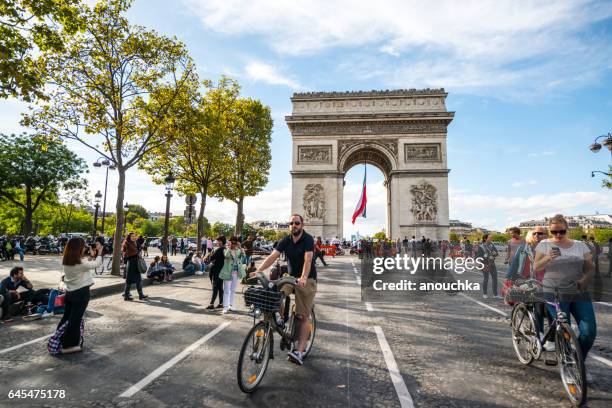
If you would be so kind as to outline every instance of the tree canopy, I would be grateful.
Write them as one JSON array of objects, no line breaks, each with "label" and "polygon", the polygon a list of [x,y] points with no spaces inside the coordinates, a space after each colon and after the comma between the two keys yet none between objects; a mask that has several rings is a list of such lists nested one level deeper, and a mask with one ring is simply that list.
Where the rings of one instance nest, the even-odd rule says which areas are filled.
[{"label": "tree canopy", "polygon": [[32,217],[34,212],[45,199],[57,194],[61,190],[86,188],[87,182],[85,176],[88,171],[84,161],[77,156],[59,141],[48,141],[27,135],[0,135],[0,198],[7,201],[21,209],[24,215],[23,233],[27,235],[32,231]]}]

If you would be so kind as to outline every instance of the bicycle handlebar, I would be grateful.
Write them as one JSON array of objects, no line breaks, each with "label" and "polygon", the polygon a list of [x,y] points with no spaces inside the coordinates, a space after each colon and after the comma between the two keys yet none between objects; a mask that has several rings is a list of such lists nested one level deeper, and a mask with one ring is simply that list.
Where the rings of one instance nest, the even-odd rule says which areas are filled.
[{"label": "bicycle handlebar", "polygon": [[577,288],[577,282],[573,281],[571,281],[568,285],[562,286],[551,286],[542,284],[541,282],[535,279],[531,278],[530,279],[526,279],[522,281],[525,283],[535,283],[543,288],[560,290],[558,289],[566,289]]},{"label": "bicycle handlebar", "polygon": [[252,284],[261,283],[263,287],[267,288],[271,288],[270,285],[271,284],[275,286],[280,290],[284,285],[289,284],[295,286],[297,281],[295,277],[290,276],[286,276],[281,278],[277,280],[269,280],[262,272],[258,272],[255,276],[247,279],[247,284]]}]

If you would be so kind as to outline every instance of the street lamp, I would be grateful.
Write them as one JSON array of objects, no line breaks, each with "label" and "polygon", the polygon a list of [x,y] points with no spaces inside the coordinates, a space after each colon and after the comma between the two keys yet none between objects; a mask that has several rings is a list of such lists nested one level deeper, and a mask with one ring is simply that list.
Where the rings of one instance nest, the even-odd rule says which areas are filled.
[{"label": "street lamp", "polygon": [[173,173],[169,173],[165,179],[165,185],[166,193],[165,195],[167,199],[166,204],[165,218],[164,227],[164,235],[162,245],[162,254],[167,256],[168,244],[168,235],[169,221],[170,201],[172,194],[171,192],[175,181],[176,181],[172,174]]},{"label": "street lamp", "polygon": [[129,212],[129,204],[126,202],[123,209],[124,209],[124,229],[123,234],[125,238],[127,226],[127,216]]},{"label": "street lamp", "polygon": [[95,241],[96,236],[97,228],[98,213],[100,205],[100,201],[102,197],[102,195],[98,189],[98,191],[94,196],[95,200],[95,208],[94,221],[94,225],[92,237]]},{"label": "street lamp", "polygon": [[[610,132],[606,135],[601,135],[596,138],[593,144],[589,145],[590,150],[594,153],[600,152],[602,145],[607,147],[612,156],[612,132]],[[612,175],[609,173],[601,171],[591,171],[591,177],[595,177],[595,173],[600,173],[612,178]],[[602,138],[605,138],[601,144],[597,141]]]},{"label": "street lamp", "polygon": [[[108,174],[109,170],[116,170],[116,165],[112,163],[107,159],[103,157],[99,157],[97,161],[93,163],[93,166],[98,168],[104,166],[106,167],[105,188],[103,206],[102,222],[101,229],[101,235],[104,235],[105,222],[105,218],[106,204],[107,194]],[[99,160],[102,159],[102,161]]]}]

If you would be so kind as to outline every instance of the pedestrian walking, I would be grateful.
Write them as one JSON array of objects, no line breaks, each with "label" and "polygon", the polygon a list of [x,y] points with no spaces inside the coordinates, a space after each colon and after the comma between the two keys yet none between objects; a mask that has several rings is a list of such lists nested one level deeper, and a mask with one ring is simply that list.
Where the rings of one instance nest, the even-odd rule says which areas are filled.
[{"label": "pedestrian walking", "polygon": [[518,248],[525,243],[521,236],[521,230],[517,227],[512,227],[508,230],[512,237],[507,241],[507,248],[505,260],[504,259],[504,264],[508,264],[514,257]]},{"label": "pedestrian walking", "polygon": [[244,251],[245,255],[245,257],[244,264],[249,266],[252,258],[254,241],[254,237],[250,234],[247,239],[243,242],[242,247]]},{"label": "pedestrian walking", "polygon": [[143,241],[142,248],[142,253],[144,257],[148,257],[148,245],[149,245],[148,241],[148,237],[145,236]]},{"label": "pedestrian walking", "polygon": [[321,237],[317,237],[316,242],[315,240],[314,260],[315,266],[317,261],[315,260],[320,259],[323,265],[327,267],[327,264],[324,259],[324,251],[322,247],[322,242]]},{"label": "pedestrian walking", "polygon": [[482,255],[484,265],[483,274],[483,282],[482,286],[483,294],[483,298],[488,299],[488,283],[489,277],[491,278],[493,298],[501,298],[498,294],[497,271],[495,263],[495,259],[499,254],[492,241],[491,235],[487,233],[483,235],[483,241],[480,247],[482,250],[482,254],[478,253],[478,255]]},{"label": "pedestrian walking", "polygon": [[172,250],[171,254],[174,255],[176,255],[178,250],[178,240],[176,236],[173,236],[172,239]]},{"label": "pedestrian walking", "polygon": [[142,279],[138,264],[139,258],[136,242],[135,233],[130,232],[126,237],[122,245],[123,258],[126,264],[125,275],[126,282],[123,296],[125,301],[131,301],[133,299],[130,293],[132,284],[135,284],[140,300],[144,300],[149,297],[143,293],[142,286]]},{"label": "pedestrian walking", "polygon": [[[218,247],[208,255],[211,264],[209,277],[211,281],[212,289],[212,296],[208,309],[223,308],[223,299],[224,295],[223,282],[220,278],[219,275],[224,265],[225,259],[224,249],[225,251],[226,237],[224,236],[220,236],[216,239]],[[219,303],[215,308],[214,304],[218,294],[219,298]]]},{"label": "pedestrian walking", "polygon": [[14,247],[15,251],[19,254],[20,260],[22,263],[24,260],[24,250],[20,237],[16,237],[14,241]]},{"label": "pedestrian walking", "polygon": [[222,314],[225,314],[234,309],[234,299],[238,281],[243,279],[246,275],[244,262],[245,255],[239,244],[238,239],[235,235],[230,238],[230,243],[229,248],[226,248],[224,252],[224,265],[218,277],[223,281],[223,309]]},{"label": "pedestrian walking", "polygon": [[411,241],[410,239],[411,252],[411,256],[414,258],[416,258],[417,254],[417,243],[415,235],[414,237],[413,235]]},{"label": "pedestrian walking", "polygon": [[601,247],[596,241],[594,236],[590,236],[590,242],[592,250],[594,267],[595,267],[595,276],[599,276],[600,273],[599,256],[601,253]]},{"label": "pedestrian walking", "polygon": [[[51,337],[48,344],[48,349],[51,354],[67,354],[82,351],[84,326],[83,316],[90,299],[90,286],[94,284],[91,271],[101,266],[103,246],[100,242],[95,242],[95,248],[91,248],[91,251],[86,251],[85,241],[79,237],[73,237],[67,243],[62,260],[63,274],[62,278],[66,289],[64,314],[58,324],[55,332]],[[91,255],[90,259],[87,254]]]},{"label": "pedestrian walking", "polygon": [[180,253],[182,254],[186,254],[186,243],[187,239],[184,237],[180,239]]},{"label": "pedestrian walking", "polygon": [[213,242],[211,237],[208,237],[207,240],[207,254],[210,254],[213,250]]}]

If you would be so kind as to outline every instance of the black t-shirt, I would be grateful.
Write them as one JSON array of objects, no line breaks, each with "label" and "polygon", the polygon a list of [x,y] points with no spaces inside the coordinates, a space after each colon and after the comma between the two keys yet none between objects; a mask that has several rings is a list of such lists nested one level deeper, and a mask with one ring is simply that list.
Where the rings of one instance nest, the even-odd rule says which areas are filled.
[{"label": "black t-shirt", "polygon": [[[313,252],[314,255],[315,242],[312,236],[304,231],[298,241],[294,243],[292,235],[290,235],[282,239],[277,245],[276,250],[282,253],[285,253],[288,263],[288,270],[290,275],[299,278],[302,274],[304,263],[304,256],[305,252]],[[311,279],[317,279],[317,274],[313,255],[310,271],[308,278]]]}]

